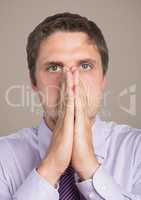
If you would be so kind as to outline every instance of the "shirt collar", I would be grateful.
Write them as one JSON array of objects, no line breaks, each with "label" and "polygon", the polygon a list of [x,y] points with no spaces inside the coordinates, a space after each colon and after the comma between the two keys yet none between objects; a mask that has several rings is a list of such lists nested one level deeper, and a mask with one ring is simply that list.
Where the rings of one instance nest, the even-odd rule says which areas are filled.
[{"label": "shirt collar", "polygon": [[[100,116],[98,115],[96,115],[96,117],[95,121],[92,126],[92,142],[94,147],[95,153],[95,155],[101,158],[102,159],[104,159],[106,155],[106,151],[107,141],[108,131],[109,133],[107,122],[101,120]],[[42,117],[41,121],[38,128],[37,127],[38,135],[39,147],[39,151],[41,158],[42,159],[43,159],[47,152],[47,148],[48,149],[51,142],[53,132],[52,134],[52,132],[47,125],[44,119],[44,117]]]}]

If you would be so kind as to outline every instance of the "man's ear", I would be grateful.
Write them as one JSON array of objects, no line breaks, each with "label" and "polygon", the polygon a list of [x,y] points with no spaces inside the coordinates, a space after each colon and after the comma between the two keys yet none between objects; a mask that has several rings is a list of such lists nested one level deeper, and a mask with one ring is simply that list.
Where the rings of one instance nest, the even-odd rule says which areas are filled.
[{"label": "man's ear", "polygon": [[38,88],[36,84],[33,80],[31,76],[30,71],[29,73],[30,81],[32,89],[36,92],[38,91]]},{"label": "man's ear", "polygon": [[38,91],[38,87],[31,81],[31,85],[32,89],[36,92]]},{"label": "man's ear", "polygon": [[107,78],[106,73],[103,77],[102,89],[104,90],[106,88],[107,84]]}]

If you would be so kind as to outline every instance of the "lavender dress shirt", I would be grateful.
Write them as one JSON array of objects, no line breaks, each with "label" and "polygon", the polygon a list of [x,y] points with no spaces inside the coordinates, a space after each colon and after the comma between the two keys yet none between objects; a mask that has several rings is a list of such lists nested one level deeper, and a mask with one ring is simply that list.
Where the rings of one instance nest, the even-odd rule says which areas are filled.
[{"label": "lavender dress shirt", "polygon": [[[87,200],[141,200],[141,129],[137,129],[130,127],[127,125],[119,125],[114,122],[110,122],[102,121],[98,115],[95,122],[92,127],[93,145],[96,156],[101,165],[91,179],[85,181],[79,182],[79,177],[77,173],[75,173],[75,178],[76,184],[79,190]],[[40,127],[25,128],[21,129],[15,133],[0,138],[0,200],[59,200],[59,195],[58,190],[59,184],[59,180],[56,188],[51,185],[37,173],[36,168],[37,166],[44,157],[47,151],[51,141],[52,133],[45,123],[43,117],[39,126]]]}]

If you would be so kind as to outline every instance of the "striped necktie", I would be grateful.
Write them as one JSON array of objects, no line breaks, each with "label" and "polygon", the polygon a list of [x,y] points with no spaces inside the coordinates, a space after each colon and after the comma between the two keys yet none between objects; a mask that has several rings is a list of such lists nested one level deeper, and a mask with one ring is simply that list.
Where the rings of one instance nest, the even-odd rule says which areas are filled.
[{"label": "striped necktie", "polygon": [[75,183],[74,173],[74,169],[70,166],[69,166],[61,177],[60,176],[59,187],[58,191],[59,193],[59,200],[80,200],[80,194],[77,187]]}]

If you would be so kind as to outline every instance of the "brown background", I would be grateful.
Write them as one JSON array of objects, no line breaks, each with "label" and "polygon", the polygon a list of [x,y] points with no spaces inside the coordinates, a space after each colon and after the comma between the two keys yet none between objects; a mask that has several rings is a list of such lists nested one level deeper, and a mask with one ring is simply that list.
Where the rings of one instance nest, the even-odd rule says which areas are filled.
[{"label": "brown background", "polygon": [[[35,26],[47,16],[60,12],[68,11],[81,14],[88,17],[96,22],[102,30],[107,41],[110,52],[110,62],[108,76],[108,85],[105,94],[104,112],[102,108],[102,116],[108,120],[113,120],[119,123],[127,123],[135,127],[141,127],[140,123],[141,111],[140,106],[141,94],[140,89],[141,81],[140,77],[141,71],[141,9],[141,0],[81,0],[73,1],[61,0],[57,1],[53,0],[42,0],[38,1],[32,0],[27,0],[23,1],[19,0],[0,0],[0,106],[1,110],[0,119],[0,135],[7,135],[14,132],[18,129],[25,127],[37,126],[42,115],[41,109],[37,109],[32,112],[31,110],[31,106],[26,105],[15,108],[8,105],[5,97],[8,90],[11,86],[17,86],[24,89],[25,93],[24,94],[26,97],[30,92],[30,85],[27,68],[25,48],[27,35]],[[17,89],[11,91],[9,97],[11,102],[19,103],[21,99],[21,90],[17,88]],[[128,109],[131,98],[134,102],[132,104],[132,108],[134,112],[129,113]],[[132,90],[132,94],[126,94],[128,89]],[[122,97],[119,96],[123,93]]]}]

